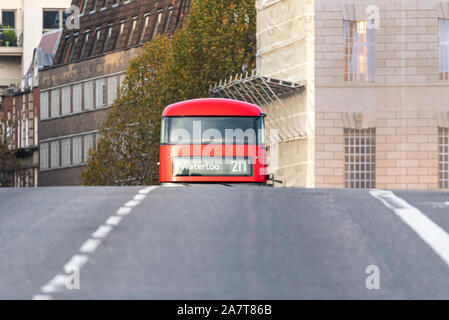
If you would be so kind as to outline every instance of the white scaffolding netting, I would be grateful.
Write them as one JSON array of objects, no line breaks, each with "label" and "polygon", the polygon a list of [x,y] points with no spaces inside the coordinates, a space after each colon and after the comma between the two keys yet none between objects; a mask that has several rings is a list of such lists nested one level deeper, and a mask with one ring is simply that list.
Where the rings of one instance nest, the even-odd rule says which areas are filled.
[{"label": "white scaffolding netting", "polygon": [[267,130],[276,129],[277,134],[268,134],[269,143],[285,141],[291,139],[299,138],[306,135],[306,132],[295,126],[289,120],[292,116],[291,112],[283,103],[280,98],[303,88],[303,85],[271,78],[260,76],[254,72],[251,74],[241,74],[226,80],[220,82],[210,88],[210,91],[214,97],[226,98],[248,102],[262,107],[267,115]]}]

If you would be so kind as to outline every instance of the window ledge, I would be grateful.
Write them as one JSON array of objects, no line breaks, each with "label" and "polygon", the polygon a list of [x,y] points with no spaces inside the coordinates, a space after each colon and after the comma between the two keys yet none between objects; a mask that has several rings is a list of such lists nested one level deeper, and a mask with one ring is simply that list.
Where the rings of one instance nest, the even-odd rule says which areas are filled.
[{"label": "window ledge", "polygon": [[52,168],[40,168],[39,171],[42,172],[46,172],[60,170],[75,168],[82,167],[86,165],[87,163],[88,162],[84,162],[79,164],[74,164],[67,166],[63,166]]},{"label": "window ledge", "polygon": [[103,110],[106,110],[112,107],[112,105],[109,105],[105,107],[99,107],[94,109],[84,110],[80,112],[66,114],[53,117],[44,119],[40,119],[40,122],[44,122],[58,119],[65,118],[73,116],[81,115],[87,113]]}]

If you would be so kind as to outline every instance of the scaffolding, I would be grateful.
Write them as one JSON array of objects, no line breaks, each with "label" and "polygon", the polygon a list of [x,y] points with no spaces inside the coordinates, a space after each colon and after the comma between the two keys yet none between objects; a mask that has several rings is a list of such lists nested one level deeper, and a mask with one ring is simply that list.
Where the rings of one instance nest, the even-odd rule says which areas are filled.
[{"label": "scaffolding", "polygon": [[276,135],[271,132],[267,137],[270,143],[277,143],[306,136],[306,132],[288,122],[292,117],[291,113],[281,100],[281,98],[287,95],[303,89],[304,85],[286,81],[274,79],[259,75],[254,71],[250,74],[239,74],[227,80],[223,80],[210,87],[210,92],[214,97],[231,99],[243,101],[257,105],[263,108],[269,120],[277,131]]}]

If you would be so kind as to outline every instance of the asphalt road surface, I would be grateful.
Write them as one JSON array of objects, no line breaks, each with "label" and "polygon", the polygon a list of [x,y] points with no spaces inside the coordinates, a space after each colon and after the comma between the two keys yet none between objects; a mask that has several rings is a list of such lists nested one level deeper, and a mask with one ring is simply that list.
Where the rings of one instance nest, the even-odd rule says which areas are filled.
[{"label": "asphalt road surface", "polygon": [[432,299],[449,298],[449,192],[397,192],[393,194],[368,191],[271,188],[240,186],[192,186],[144,188],[140,187],[93,188],[81,187],[22,189],[0,189],[0,298],[5,299],[292,299]]}]

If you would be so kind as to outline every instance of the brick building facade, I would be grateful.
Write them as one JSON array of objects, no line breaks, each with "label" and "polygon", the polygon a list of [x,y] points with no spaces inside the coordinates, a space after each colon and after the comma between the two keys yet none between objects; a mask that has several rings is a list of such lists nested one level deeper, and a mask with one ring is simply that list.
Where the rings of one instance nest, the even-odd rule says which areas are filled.
[{"label": "brick building facade", "polygon": [[87,161],[89,150],[94,147],[97,139],[99,126],[104,121],[113,102],[117,96],[130,60],[138,54],[144,42],[152,40],[158,33],[172,34],[181,24],[184,17],[190,10],[190,0],[135,0],[131,1],[115,0],[74,0],[73,4],[80,8],[80,29],[64,31],[55,59],[55,65],[40,74],[40,174],[39,185],[79,185],[82,169]]},{"label": "brick building facade", "polygon": [[1,108],[3,118],[9,123],[13,123],[15,125],[4,128],[12,139],[12,145],[9,147],[13,150],[17,150],[16,155],[21,161],[21,170],[15,174],[15,181],[14,185],[17,187],[32,187],[37,186],[38,180],[38,170],[39,162],[37,150],[38,148],[38,131],[39,89],[36,87],[24,91],[4,96]]},{"label": "brick building facade", "polygon": [[3,128],[11,139],[12,143],[10,149],[16,151],[16,155],[20,161],[21,170],[15,174],[15,181],[14,185],[17,187],[36,187],[38,183],[39,155],[38,150],[39,116],[39,87],[38,77],[39,71],[44,68],[52,65],[55,53],[58,46],[61,34],[61,30],[57,30],[45,33],[42,37],[38,47],[34,51],[32,61],[28,69],[27,74],[22,77],[22,83],[21,88],[12,87],[8,89],[9,93],[2,96],[3,100],[0,106],[0,119],[6,120],[2,124]]}]

